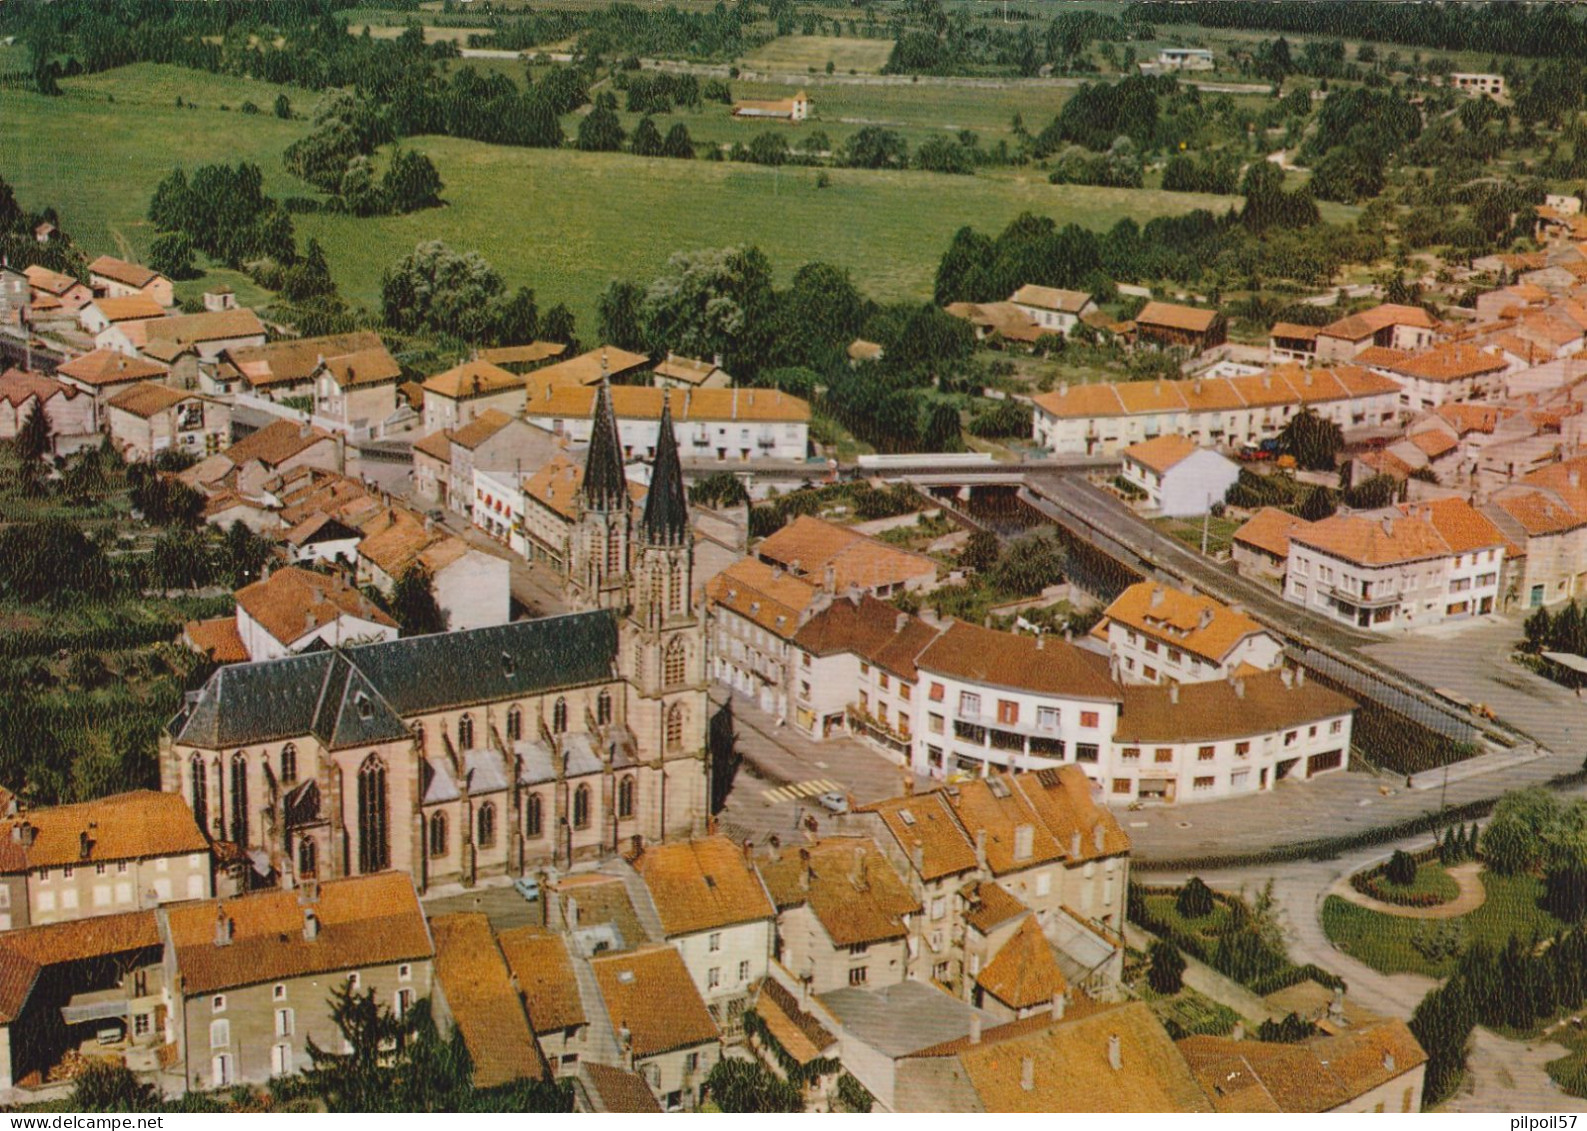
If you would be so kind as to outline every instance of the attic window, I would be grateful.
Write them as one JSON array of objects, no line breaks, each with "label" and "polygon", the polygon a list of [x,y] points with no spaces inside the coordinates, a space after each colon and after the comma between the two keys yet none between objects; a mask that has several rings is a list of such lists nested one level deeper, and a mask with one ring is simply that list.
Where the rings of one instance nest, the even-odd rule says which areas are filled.
[{"label": "attic window", "polygon": [[1007,784],[1002,778],[992,777],[987,779],[988,788],[995,798],[1005,799],[1010,796]]},{"label": "attic window", "polygon": [[354,699],[355,707],[360,718],[368,720],[372,714],[372,704],[367,695],[362,692],[356,692]]},{"label": "attic window", "polygon": [[618,980],[620,984],[632,984],[634,981],[634,973],[630,970],[623,970],[618,973]]},{"label": "attic window", "polygon": [[503,652],[501,658],[504,675],[509,678],[515,676],[516,672],[516,662],[514,657],[508,653]]},{"label": "attic window", "polygon": [[704,880],[707,887],[713,889],[717,886],[713,876],[709,875],[705,875]]},{"label": "attic window", "polygon": [[899,810],[899,818],[905,826],[912,826],[916,823],[916,819],[910,810],[906,808]]},{"label": "attic window", "polygon": [[760,603],[757,601],[751,603],[750,611],[752,615],[758,615],[760,608]]}]

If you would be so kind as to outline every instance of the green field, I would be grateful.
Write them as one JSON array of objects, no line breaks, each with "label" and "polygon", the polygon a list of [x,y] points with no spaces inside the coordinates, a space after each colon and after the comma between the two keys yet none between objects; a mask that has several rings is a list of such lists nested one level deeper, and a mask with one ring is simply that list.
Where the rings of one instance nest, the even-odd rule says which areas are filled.
[{"label": "green field", "polygon": [[878,73],[888,60],[893,46],[892,40],[888,39],[794,35],[781,37],[745,56],[742,62],[743,67],[772,71],[803,71],[809,67],[824,72],[827,62],[831,61],[837,71],[864,74]]},{"label": "green field", "polygon": [[[1452,959],[1431,961],[1412,943],[1417,931],[1428,932],[1438,927],[1440,922],[1378,913],[1332,895],[1322,905],[1321,920],[1327,936],[1339,949],[1383,973],[1413,972],[1441,978],[1452,972]],[[1442,922],[1460,924],[1466,943],[1481,940],[1501,949],[1513,933],[1525,938],[1550,935],[1563,925],[1537,905],[1544,889],[1541,879],[1528,876],[1503,876],[1485,872],[1480,876],[1488,894],[1487,902],[1470,914]]]},{"label": "green field", "polygon": [[[805,261],[826,260],[848,267],[863,290],[877,299],[927,299],[938,258],[955,230],[966,223],[993,232],[1025,210],[1103,230],[1126,215],[1141,220],[1200,207],[1228,208],[1233,198],[1047,184],[1039,169],[1001,177],[953,177],[910,172],[830,171],[830,188],[816,188],[817,170],[641,159],[624,155],[518,149],[445,138],[420,138],[408,143],[432,157],[445,181],[446,207],[400,217],[360,219],[336,215],[297,216],[299,237],[316,236],[324,243],[332,268],[348,298],[373,304],[383,269],[422,240],[439,238],[462,250],[480,250],[514,283],[534,286],[544,306],[565,300],[589,333],[595,297],[612,278],[647,279],[676,250],[747,243],[762,247],[784,280]],[[173,166],[245,159],[260,164],[269,193],[308,196],[311,190],[282,169],[280,152],[308,126],[275,118],[268,109],[283,88],[302,114],[313,108],[310,92],[155,65],[139,65],[62,84],[68,94],[55,100],[12,89],[0,90],[0,170],[28,207],[57,206],[66,229],[90,252],[145,250],[154,234],[143,216],[157,181]],[[266,110],[247,117],[234,109],[248,99]],[[177,93],[200,109],[176,109]]]}]

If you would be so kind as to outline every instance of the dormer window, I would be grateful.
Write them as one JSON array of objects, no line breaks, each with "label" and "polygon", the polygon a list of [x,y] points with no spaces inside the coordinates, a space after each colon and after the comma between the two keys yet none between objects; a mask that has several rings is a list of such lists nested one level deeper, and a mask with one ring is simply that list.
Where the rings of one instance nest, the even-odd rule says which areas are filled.
[{"label": "dormer window", "polygon": [[515,676],[516,672],[516,661],[514,657],[508,653],[503,652],[501,657],[502,661],[502,667],[504,675],[509,678]]},{"label": "dormer window", "polygon": [[366,694],[362,692],[357,692],[354,698],[355,708],[360,719],[368,720],[372,715],[373,711],[372,703]]}]

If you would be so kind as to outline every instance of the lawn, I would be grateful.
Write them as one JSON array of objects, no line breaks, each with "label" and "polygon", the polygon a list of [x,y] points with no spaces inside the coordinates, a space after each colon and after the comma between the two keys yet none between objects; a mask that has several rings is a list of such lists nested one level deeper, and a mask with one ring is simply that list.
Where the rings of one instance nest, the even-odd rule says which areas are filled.
[{"label": "lawn", "polygon": [[744,57],[740,64],[747,69],[774,71],[803,71],[810,67],[823,72],[829,60],[837,72],[868,74],[878,74],[887,61],[893,47],[892,39],[869,39],[846,37],[792,35],[778,38]]},{"label": "lawn", "polygon": [[[1210,517],[1206,522],[1206,552],[1214,557],[1230,553],[1233,533],[1243,524],[1242,520],[1225,516],[1221,517]],[[1200,518],[1165,518],[1158,519],[1153,522],[1160,530],[1198,552],[1202,550],[1203,522]]]},{"label": "lawn", "polygon": [[1451,902],[1459,896],[1459,884],[1438,861],[1428,861],[1418,867],[1412,882],[1408,885],[1400,885],[1382,881],[1383,890],[1405,895],[1434,894],[1444,902]]},{"label": "lawn", "polygon": [[1181,916],[1176,907],[1177,893],[1149,893],[1144,898],[1150,912],[1160,920],[1172,927],[1190,934],[1199,936],[1211,942],[1227,927],[1230,914],[1228,906],[1221,898],[1215,902],[1211,913],[1198,919],[1187,919]]},{"label": "lawn", "polygon": [[1145,1000],[1173,1037],[1197,1035],[1225,1036],[1242,1020],[1237,1012],[1186,986],[1170,997],[1163,997],[1153,992],[1143,979],[1141,983],[1132,987],[1141,998]]},{"label": "lawn", "polygon": [[[802,263],[820,258],[848,267],[863,291],[880,300],[929,298],[935,266],[955,229],[969,223],[992,233],[1026,210],[1103,231],[1125,215],[1139,219],[1229,204],[1229,198],[1048,184],[1038,170],[1009,179],[832,169],[829,188],[816,188],[817,171],[501,147],[449,138],[418,138],[407,143],[433,158],[446,184],[444,208],[377,220],[325,214],[296,217],[299,238],[319,237],[346,296],[376,304],[382,271],[417,243],[431,238],[485,254],[512,283],[534,286],[543,306],[567,301],[589,334],[596,296],[612,278],[648,279],[676,250],[750,243],[765,250],[784,282]],[[27,207],[57,206],[65,226],[86,250],[141,254],[154,236],[144,214],[155,184],[172,166],[247,159],[262,166],[267,191],[279,196],[310,194],[310,188],[283,170],[279,155],[307,124],[218,109],[247,99],[267,108],[282,88],[305,113],[314,99],[304,91],[163,66],[141,65],[65,82],[68,94],[55,100],[12,89],[0,90],[0,169]],[[176,109],[177,91],[201,108]]]},{"label": "lawn", "polygon": [[1527,876],[1504,876],[1483,872],[1481,879],[1488,893],[1487,901],[1478,910],[1454,920],[1420,920],[1374,912],[1333,895],[1324,902],[1321,917],[1326,934],[1341,950],[1383,973],[1412,972],[1441,978],[1453,971],[1453,958],[1430,959],[1413,944],[1418,937],[1425,940],[1442,924],[1456,924],[1466,943],[1480,940],[1501,948],[1513,933],[1526,937],[1551,934],[1563,925],[1537,905],[1543,890],[1542,880]]}]

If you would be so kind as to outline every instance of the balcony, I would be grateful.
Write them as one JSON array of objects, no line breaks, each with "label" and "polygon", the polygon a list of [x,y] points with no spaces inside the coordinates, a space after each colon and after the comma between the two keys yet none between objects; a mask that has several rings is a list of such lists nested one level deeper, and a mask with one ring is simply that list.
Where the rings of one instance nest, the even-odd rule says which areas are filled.
[{"label": "balcony", "polygon": [[1386,591],[1370,596],[1370,586],[1361,595],[1350,591],[1341,586],[1329,583],[1315,582],[1316,591],[1331,597],[1340,602],[1360,608],[1375,608],[1399,604],[1403,596],[1398,590]]},{"label": "balcony", "polygon": [[912,738],[893,729],[855,707],[850,707],[847,713],[849,725],[855,733],[868,738],[882,746],[907,758],[911,754]]}]

